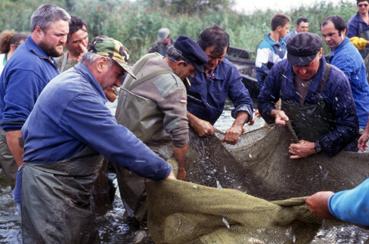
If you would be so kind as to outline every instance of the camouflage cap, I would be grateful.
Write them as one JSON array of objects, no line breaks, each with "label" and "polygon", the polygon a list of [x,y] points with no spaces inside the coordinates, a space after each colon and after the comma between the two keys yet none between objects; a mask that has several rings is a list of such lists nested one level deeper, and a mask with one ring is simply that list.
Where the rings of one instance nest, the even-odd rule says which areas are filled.
[{"label": "camouflage cap", "polygon": [[128,64],[129,55],[125,46],[120,42],[112,38],[105,36],[97,36],[91,43],[89,46],[88,51],[102,56],[111,58],[112,59],[120,65],[128,74],[134,78],[136,78],[132,71],[130,66]]}]

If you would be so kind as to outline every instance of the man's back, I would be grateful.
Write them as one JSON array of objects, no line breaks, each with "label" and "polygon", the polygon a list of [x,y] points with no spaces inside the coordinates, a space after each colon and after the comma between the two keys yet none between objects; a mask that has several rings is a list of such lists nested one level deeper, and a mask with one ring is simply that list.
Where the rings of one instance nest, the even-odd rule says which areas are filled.
[{"label": "man's back", "polygon": [[124,82],[121,89],[116,112],[117,121],[129,129],[142,140],[149,145],[153,143],[167,142],[174,141],[174,145],[178,141],[186,141],[188,127],[186,105],[186,92],[184,84],[179,77],[175,75],[169,66],[167,65],[162,56],[155,54],[148,54],[139,60],[133,67],[137,80],[128,77]]}]

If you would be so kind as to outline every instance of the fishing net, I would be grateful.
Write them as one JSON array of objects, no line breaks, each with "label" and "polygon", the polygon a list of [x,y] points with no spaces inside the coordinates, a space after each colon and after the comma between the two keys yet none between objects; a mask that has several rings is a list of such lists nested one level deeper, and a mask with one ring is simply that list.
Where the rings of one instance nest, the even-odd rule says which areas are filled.
[{"label": "fishing net", "polygon": [[[191,133],[191,148],[188,160],[188,182],[178,181],[166,181],[158,183],[149,183],[148,188],[148,201],[149,205],[148,226],[153,240],[157,243],[299,243],[308,243],[313,239],[321,225],[320,221],[314,218],[307,209],[303,196],[322,190],[331,190],[335,191],[353,187],[369,176],[369,153],[359,153],[341,152],[337,156],[330,158],[322,154],[299,160],[289,160],[288,147],[292,139],[289,131],[281,127],[263,127],[263,128],[244,134],[240,142],[234,146],[221,143],[222,135],[218,134],[212,137],[201,139]],[[333,226],[338,223],[328,223]]]}]

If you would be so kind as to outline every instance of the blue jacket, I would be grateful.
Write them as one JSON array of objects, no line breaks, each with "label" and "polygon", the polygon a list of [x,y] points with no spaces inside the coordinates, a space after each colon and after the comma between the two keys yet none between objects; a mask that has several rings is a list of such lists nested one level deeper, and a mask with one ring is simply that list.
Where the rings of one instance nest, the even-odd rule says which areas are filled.
[{"label": "blue jacket", "polygon": [[359,12],[358,14],[352,16],[348,22],[347,26],[348,26],[347,36],[350,38],[354,36],[361,37],[361,34],[369,30],[369,25],[361,19]]},{"label": "blue jacket", "polygon": [[48,56],[40,47],[35,44],[31,37],[28,37],[24,44],[17,48],[17,49],[12,57],[6,65],[0,78],[0,125],[2,129],[6,131],[11,130],[20,130],[31,111],[39,95],[48,82],[59,73],[52,57]]},{"label": "blue jacket", "polygon": [[[335,116],[335,129],[318,140],[323,152],[331,156],[337,153],[347,145],[355,140],[358,133],[358,121],[355,110],[355,106],[352,95],[349,83],[344,73],[337,68],[332,66],[328,81],[327,80],[321,94],[325,102],[329,107]],[[299,103],[300,98],[295,88],[294,81],[294,74],[291,66],[287,60],[283,60],[274,66],[266,80],[265,85],[259,94],[258,101],[259,110],[263,118],[269,123],[274,123],[274,118],[271,114],[271,110],[275,108],[275,103],[281,98],[282,102],[287,100]],[[316,94],[324,72],[325,62],[324,57],[320,61],[320,66],[317,73],[313,78],[304,102],[306,104],[316,104],[318,97]]]},{"label": "blue jacket", "polygon": [[264,84],[264,82],[271,69],[273,65],[286,58],[287,52],[286,43],[284,37],[278,43],[271,39],[270,34],[266,34],[263,39],[257,47],[257,51],[255,63],[256,69],[256,77],[258,81],[259,89],[261,89]]},{"label": "blue jacket", "polygon": [[368,121],[369,111],[369,85],[367,79],[366,70],[364,62],[360,54],[356,48],[351,44],[350,40],[346,37],[342,43],[335,49],[331,53],[330,63],[334,65],[343,71],[346,75],[350,83],[353,97],[355,102],[356,108],[356,112],[358,117],[359,123],[360,128],[365,128]]},{"label": "blue jacket", "polygon": [[249,120],[251,120],[253,115],[253,107],[252,100],[247,89],[242,82],[242,78],[237,69],[229,60],[224,59],[216,68],[212,76],[208,77],[204,72],[197,72],[195,76],[191,78],[191,86],[188,87],[188,101],[187,108],[189,112],[202,119],[214,124],[221,114],[222,114],[227,97],[229,97],[235,107],[232,111],[232,116],[235,118],[238,112],[242,111],[247,112],[249,116]]},{"label": "blue jacket", "polygon": [[106,98],[100,85],[84,64],[78,64],[73,68],[59,75],[49,83],[39,97],[30,115],[22,129],[24,141],[24,162],[29,163],[51,163],[62,160],[68,159],[87,146],[105,156],[108,160],[116,163],[142,176],[157,180],[165,179],[172,167],[159,157],[138,139],[126,128],[118,124],[109,109],[105,106]]},{"label": "blue jacket", "polygon": [[369,226],[369,179],[366,180],[354,188],[349,190],[341,191],[336,193],[330,197],[328,206],[331,214],[340,220],[349,222],[360,225]]}]

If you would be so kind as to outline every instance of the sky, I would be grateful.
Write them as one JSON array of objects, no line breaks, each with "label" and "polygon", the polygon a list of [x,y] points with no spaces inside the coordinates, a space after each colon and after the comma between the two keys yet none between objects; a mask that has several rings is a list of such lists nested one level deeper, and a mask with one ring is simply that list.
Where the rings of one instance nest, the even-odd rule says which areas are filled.
[{"label": "sky", "polygon": [[268,8],[272,8],[273,6],[273,10],[279,10],[286,11],[303,6],[308,6],[313,4],[317,2],[330,2],[334,3],[339,1],[335,0],[235,0],[235,5],[234,9],[237,11],[247,14],[259,9],[262,10]]}]

